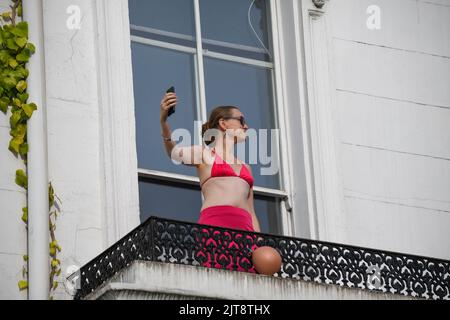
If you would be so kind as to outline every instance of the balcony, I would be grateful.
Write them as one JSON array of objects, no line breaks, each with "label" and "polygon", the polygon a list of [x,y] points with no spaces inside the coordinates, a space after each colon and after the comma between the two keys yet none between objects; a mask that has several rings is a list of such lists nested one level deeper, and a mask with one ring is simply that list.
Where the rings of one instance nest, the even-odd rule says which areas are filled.
[{"label": "balcony", "polygon": [[[450,261],[333,243],[215,227],[160,218],[153,216],[139,226],[79,270],[79,286],[74,299],[122,298],[145,299],[234,298],[273,299],[343,298],[358,299],[425,299],[450,300]],[[267,245],[276,248],[282,256],[282,269],[272,277],[248,272],[252,270],[251,253],[250,249],[255,245],[259,247]],[[223,288],[227,288],[230,294],[224,294]]]}]

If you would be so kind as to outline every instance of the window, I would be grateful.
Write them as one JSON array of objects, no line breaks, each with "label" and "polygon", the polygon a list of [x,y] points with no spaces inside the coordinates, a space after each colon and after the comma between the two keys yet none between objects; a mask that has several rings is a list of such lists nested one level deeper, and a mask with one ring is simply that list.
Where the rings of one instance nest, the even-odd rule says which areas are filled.
[{"label": "window", "polygon": [[[251,129],[268,129],[268,137],[264,149],[272,159],[279,163],[279,136],[271,135],[270,129],[278,129],[284,125],[278,122],[271,37],[271,5],[269,0],[148,0],[129,0],[130,26],[135,104],[141,222],[152,215],[193,222],[197,221],[202,202],[202,198],[195,167],[176,165],[166,156],[160,133],[159,114],[159,101],[168,87],[175,86],[179,101],[176,113],[168,120],[172,131],[178,128],[187,129],[195,140],[185,143],[194,144],[201,139],[199,128],[194,126],[194,121],[206,122],[208,114],[216,105],[237,105],[245,115]],[[255,181],[254,192],[255,210],[261,225],[262,232],[280,233],[282,229],[281,223],[282,201],[287,195],[282,179],[281,164],[278,173],[271,175],[262,175],[260,170],[270,164],[249,161],[249,145],[245,146],[245,158],[242,157],[237,145],[238,157],[251,165]],[[271,138],[276,142],[270,150]],[[201,33],[201,39],[196,38]]]}]

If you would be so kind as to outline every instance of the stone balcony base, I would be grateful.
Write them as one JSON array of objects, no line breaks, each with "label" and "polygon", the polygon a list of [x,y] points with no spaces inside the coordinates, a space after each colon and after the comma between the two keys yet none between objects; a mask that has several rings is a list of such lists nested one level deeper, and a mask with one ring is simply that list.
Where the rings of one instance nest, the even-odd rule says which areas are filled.
[{"label": "stone balcony base", "polygon": [[275,300],[348,299],[357,300],[361,299],[380,300],[410,300],[415,298],[409,296],[343,287],[331,284],[325,284],[293,279],[284,279],[277,277],[194,266],[147,261],[134,261],[129,267],[121,271],[85,298],[91,300],[99,299],[118,300],[163,300],[172,299],[176,300],[199,299],[255,300]]}]

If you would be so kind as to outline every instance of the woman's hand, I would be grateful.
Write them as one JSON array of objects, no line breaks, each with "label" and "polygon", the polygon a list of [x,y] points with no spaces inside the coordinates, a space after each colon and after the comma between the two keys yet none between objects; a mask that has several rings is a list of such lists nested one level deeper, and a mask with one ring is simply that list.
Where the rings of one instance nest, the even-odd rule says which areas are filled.
[{"label": "woman's hand", "polygon": [[177,99],[176,93],[166,93],[161,101],[160,106],[160,120],[162,123],[167,121],[168,115],[168,111],[170,107],[175,106],[178,100]]}]

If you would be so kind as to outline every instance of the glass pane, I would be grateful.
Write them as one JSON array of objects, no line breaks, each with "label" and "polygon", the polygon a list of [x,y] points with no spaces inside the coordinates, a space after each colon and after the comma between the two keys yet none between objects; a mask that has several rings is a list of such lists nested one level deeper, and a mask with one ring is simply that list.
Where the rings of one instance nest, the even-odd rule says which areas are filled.
[{"label": "glass pane", "polygon": [[189,222],[196,223],[199,217],[202,202],[200,190],[197,186],[181,186],[172,182],[160,181],[147,181],[141,178],[139,182],[140,213],[141,223],[152,215],[161,217]]},{"label": "glass pane", "polygon": [[[268,17],[268,1],[264,0],[200,0],[200,7],[202,31],[202,37],[203,47],[209,50],[261,60],[270,61],[270,55],[267,51],[272,49],[269,46]],[[250,19],[249,16],[249,8],[250,10]]]},{"label": "glass pane", "polygon": [[261,232],[266,233],[277,234],[281,234],[281,210],[280,208],[281,202],[279,199],[254,195],[254,208],[261,228]]},{"label": "glass pane", "polygon": [[[140,220],[143,222],[152,215],[166,218],[195,223],[197,222],[200,214],[200,209],[202,205],[201,194],[199,187],[195,186],[177,184],[172,182],[151,180],[140,178],[139,183],[140,213]],[[280,219],[281,215],[280,206],[280,200],[268,197],[254,195],[254,208],[261,228],[261,232],[265,233],[280,234]]]},{"label": "glass pane", "polygon": [[[238,63],[225,61],[209,58],[205,58],[205,72],[206,94],[208,117],[213,107],[221,105],[236,105],[244,115],[250,129],[254,129],[257,136],[262,132],[258,129],[266,129],[268,139],[248,139],[245,143],[238,144],[236,151],[238,158],[251,165],[255,181],[255,185],[270,188],[280,188],[280,166],[278,158],[278,142],[270,146],[273,137],[276,141],[276,136],[271,134],[270,129],[276,129],[272,90],[272,74],[270,70],[246,65]],[[239,150],[241,144],[245,145],[245,159],[241,158]],[[261,152],[268,155],[266,159],[261,157]],[[273,174],[266,174],[269,167]],[[250,150],[258,151],[256,153],[250,154]]]},{"label": "glass pane", "polygon": [[138,36],[185,45],[195,47],[195,29],[193,0],[129,0],[129,10],[131,33]]},{"label": "glass pane", "polygon": [[195,167],[174,164],[166,153],[161,135],[161,129],[159,120],[160,108],[160,103],[163,95],[170,86],[174,86],[179,100],[175,113],[167,120],[172,131],[178,128],[183,128],[189,131],[192,140],[181,143],[194,144],[194,122],[196,114],[194,56],[185,53],[181,53],[132,42],[133,85],[134,89],[136,125],[136,133],[138,164],[139,168],[150,169],[196,176],[197,174]]}]

